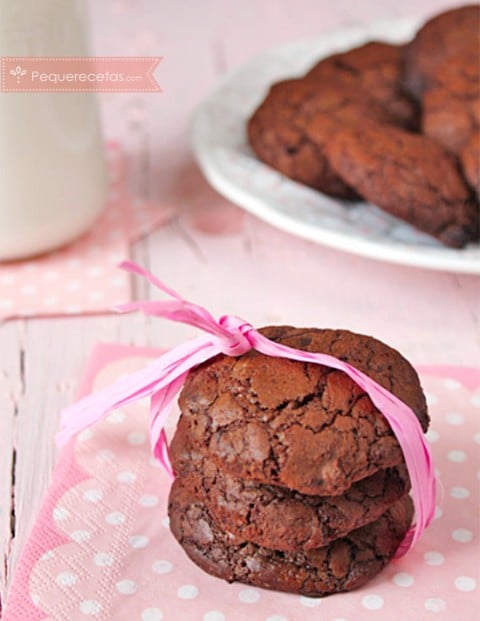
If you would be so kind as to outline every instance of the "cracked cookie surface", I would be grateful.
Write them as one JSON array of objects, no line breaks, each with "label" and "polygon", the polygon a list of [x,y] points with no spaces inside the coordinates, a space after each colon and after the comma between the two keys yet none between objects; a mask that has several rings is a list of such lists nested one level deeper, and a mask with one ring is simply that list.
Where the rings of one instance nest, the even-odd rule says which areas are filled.
[{"label": "cracked cookie surface", "polygon": [[378,520],[339,539],[327,546],[307,551],[293,552],[282,552],[253,544],[233,542],[231,537],[216,526],[203,499],[192,491],[187,478],[177,477],[172,486],[169,498],[170,529],[190,559],[205,571],[229,582],[236,581],[264,588],[302,594],[316,597],[354,589],[365,583],[379,572],[393,556],[409,527],[413,512],[411,500],[408,495],[388,509]]},{"label": "cracked cookie surface", "polygon": [[357,528],[376,520],[391,506],[408,492],[410,484],[408,475],[404,466],[382,470],[356,483],[340,496],[314,496],[302,494],[282,487],[254,483],[225,473],[203,454],[192,450],[188,438],[188,431],[183,421],[177,430],[176,443],[181,446],[181,476],[188,479],[188,484],[197,496],[202,497],[213,520],[232,537],[232,541],[249,541],[268,548],[286,551],[306,550],[321,547]]},{"label": "cracked cookie surface", "polygon": [[[355,482],[383,469],[405,463],[400,447],[386,419],[375,407],[368,396],[345,373],[320,365],[270,357],[253,350],[237,358],[221,355],[201,365],[188,376],[179,399],[182,424],[186,425],[194,449],[205,453],[224,471],[243,479],[286,487],[305,494],[340,495]],[[267,338],[297,349],[330,354],[351,364],[365,373],[410,406],[417,416],[424,431],[429,426],[425,400],[416,372],[399,353],[373,338],[341,330],[302,329],[285,326],[277,326],[260,330]],[[174,440],[171,446],[172,458],[177,468],[181,461],[181,445]]]},{"label": "cracked cookie surface", "polygon": [[448,246],[459,248],[478,238],[479,226],[479,213],[471,192],[460,173],[458,161],[440,145],[427,137],[413,134],[388,126],[377,123],[364,123],[361,127],[347,128],[337,133],[328,146],[327,153],[330,163],[337,173],[366,199],[384,210],[412,224],[421,230],[437,238]]}]

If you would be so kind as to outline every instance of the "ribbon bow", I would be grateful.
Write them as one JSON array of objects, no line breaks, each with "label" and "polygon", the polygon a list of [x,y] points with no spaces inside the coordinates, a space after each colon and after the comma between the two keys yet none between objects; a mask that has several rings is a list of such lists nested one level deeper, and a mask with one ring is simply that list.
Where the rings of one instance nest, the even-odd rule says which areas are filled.
[{"label": "ribbon bow", "polygon": [[126,312],[140,310],[149,315],[162,317],[197,327],[207,334],[196,338],[174,348],[143,369],[119,380],[111,386],[85,398],[63,410],[61,417],[61,428],[56,437],[57,443],[62,446],[74,435],[102,418],[112,410],[145,397],[151,397],[150,436],[154,455],[173,479],[174,475],[170,462],[164,425],[173,401],[181,389],[190,370],[220,353],[230,356],[239,356],[253,349],[270,356],[324,365],[344,372],[368,394],[374,404],[387,420],[402,449],[411,482],[412,496],[415,508],[415,524],[411,527],[397,551],[396,556],[402,556],[414,545],[434,517],[436,490],[433,464],[429,447],[424,437],[419,421],[410,407],[365,374],[349,364],[330,355],[299,350],[271,341],[259,333],[247,322],[235,316],[224,315],[217,321],[205,308],[187,301],[146,270],[131,262],[125,261],[119,267],[143,277],[172,298],[166,301],[141,301],[118,306],[116,310]]}]

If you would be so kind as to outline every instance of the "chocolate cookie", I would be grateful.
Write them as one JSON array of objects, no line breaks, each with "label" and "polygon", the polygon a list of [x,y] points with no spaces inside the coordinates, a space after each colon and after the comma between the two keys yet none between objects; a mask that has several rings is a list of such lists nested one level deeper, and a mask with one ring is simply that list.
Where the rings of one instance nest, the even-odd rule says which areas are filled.
[{"label": "chocolate cookie", "polygon": [[[324,148],[330,137],[340,126],[342,122],[354,122],[368,114],[376,115],[384,121],[390,121],[390,115],[379,105],[370,106],[370,98],[363,96],[358,97],[347,87],[329,83],[320,91],[313,81],[297,80],[289,80],[273,85],[264,101],[249,120],[247,130],[250,146],[262,161],[292,179],[325,193],[345,199],[353,199],[358,198],[357,194],[332,171],[323,153]],[[317,133],[315,140],[311,139],[306,130],[311,120],[316,115],[324,121],[321,123],[322,131]]]},{"label": "chocolate cookie", "polygon": [[363,125],[337,132],[326,150],[330,162],[335,171],[367,200],[388,212],[412,224],[419,229],[437,238],[448,246],[459,248],[478,238],[478,210],[471,197],[471,192],[459,171],[459,164],[446,150],[428,137],[412,134],[389,126],[365,122]]},{"label": "chocolate cookie", "polygon": [[317,597],[354,589],[362,585],[377,574],[391,559],[406,533],[411,522],[413,510],[409,496],[399,501],[374,523],[354,531],[323,548],[298,552],[282,552],[262,547],[252,543],[233,543],[232,538],[216,525],[203,499],[196,496],[189,486],[188,480],[178,476],[172,486],[169,499],[170,528],[187,555],[206,572],[230,582],[236,581],[264,588],[296,593]]},{"label": "chocolate cookie", "polygon": [[332,81],[338,84],[343,84],[350,88],[352,92],[362,91],[369,94],[371,98],[385,107],[392,117],[392,122],[401,127],[412,130],[418,129],[420,117],[418,105],[406,90],[403,84],[404,60],[404,54],[405,46],[394,45],[383,42],[371,41],[360,47],[322,59],[306,74],[306,80],[313,79],[321,90],[326,82]]},{"label": "chocolate cookie", "polygon": [[451,56],[455,56],[466,47],[478,47],[480,43],[480,6],[476,4],[456,8],[435,16],[425,24],[417,33],[413,41],[407,46],[405,58],[405,84],[412,94],[420,99],[423,92],[430,86],[430,82],[439,64]]},{"label": "chocolate cookie", "polygon": [[258,484],[226,474],[203,454],[189,450],[188,434],[184,423],[176,433],[187,439],[178,438],[187,454],[182,454],[181,473],[197,496],[202,497],[212,518],[232,537],[232,542],[249,541],[268,548],[287,551],[306,550],[321,547],[359,527],[377,520],[385,511],[408,492],[410,484],[406,468],[402,466],[379,471],[373,475],[356,483],[340,496],[308,496],[282,487]]},{"label": "chocolate cookie", "polygon": [[463,53],[451,57],[439,64],[431,80],[432,84],[423,97],[423,108],[422,131],[454,153],[459,154],[474,132],[480,128],[480,59],[478,47],[465,49]]},{"label": "chocolate cookie", "polygon": [[480,131],[478,130],[471,134],[469,139],[464,146],[460,154],[460,158],[465,176],[469,184],[476,192],[478,197],[480,198]]},{"label": "chocolate cookie", "polygon": [[[280,485],[306,494],[340,495],[355,482],[373,474],[378,470],[402,464],[403,455],[386,419],[375,407],[368,396],[344,373],[320,365],[267,356],[253,350],[236,358],[221,355],[201,365],[189,374],[179,399],[180,410],[195,450],[207,451],[210,459],[225,471],[237,477],[261,483]],[[399,353],[373,338],[341,330],[300,329],[289,327],[272,327],[261,330],[266,337],[288,346],[307,351],[328,353],[351,364],[391,391],[414,410],[424,430],[429,426],[425,400],[416,372]],[[181,449],[173,442],[171,447],[173,460],[178,465]]]}]

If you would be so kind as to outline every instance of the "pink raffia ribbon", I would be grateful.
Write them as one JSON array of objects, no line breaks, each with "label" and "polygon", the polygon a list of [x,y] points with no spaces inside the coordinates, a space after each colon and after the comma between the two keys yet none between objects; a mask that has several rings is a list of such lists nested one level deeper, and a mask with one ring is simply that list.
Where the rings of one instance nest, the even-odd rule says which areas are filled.
[{"label": "pink raffia ribbon", "polygon": [[239,356],[253,349],[270,356],[323,365],[345,372],[370,398],[389,423],[402,449],[411,482],[411,491],[415,509],[415,524],[411,527],[397,551],[396,557],[403,556],[417,541],[434,516],[436,489],[432,457],[418,420],[411,408],[365,374],[349,364],[330,355],[297,350],[271,341],[259,333],[247,322],[235,316],[223,315],[218,321],[204,308],[185,300],[153,275],[137,265],[127,261],[120,265],[123,269],[142,276],[173,299],[166,301],[143,301],[117,306],[118,312],[142,311],[146,314],[188,324],[201,329],[206,335],[198,337],[174,348],[141,370],[119,380],[111,386],[85,398],[63,410],[61,417],[61,428],[56,437],[57,443],[62,446],[76,434],[101,419],[112,410],[146,397],[151,397],[150,436],[154,455],[173,479],[174,475],[170,461],[164,426],[172,404],[180,391],[190,370],[220,353],[230,356]]}]

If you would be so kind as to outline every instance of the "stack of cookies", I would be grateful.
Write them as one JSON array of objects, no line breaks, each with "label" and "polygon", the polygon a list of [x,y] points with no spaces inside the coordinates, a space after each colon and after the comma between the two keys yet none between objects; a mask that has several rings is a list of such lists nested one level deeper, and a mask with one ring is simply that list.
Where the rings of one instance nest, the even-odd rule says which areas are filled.
[{"label": "stack of cookies", "polygon": [[[170,528],[189,557],[206,572],[226,580],[316,597],[354,589],[368,581],[390,561],[412,522],[413,507],[408,493],[410,484],[401,449],[384,416],[377,410],[368,396],[345,373],[320,365],[266,356],[254,350],[236,358],[220,355],[190,372],[179,400],[181,415],[171,446],[171,456],[176,475],[169,497]],[[413,409],[425,432],[429,421],[424,397],[416,372],[398,352],[372,338],[340,330],[301,329],[289,327],[270,327],[259,330],[267,338],[287,346],[306,351],[326,353],[350,363],[396,395]]]},{"label": "stack of cookies", "polygon": [[480,153],[480,6],[472,5],[448,11],[427,22],[408,45],[397,45],[381,42],[370,42],[361,47],[322,59],[303,77],[275,83],[248,123],[248,139],[253,150],[261,160],[289,177],[324,193],[348,200],[365,199],[452,247],[462,247],[479,237]]}]

